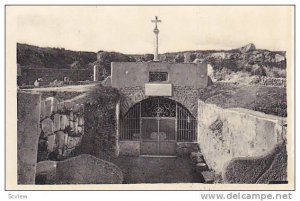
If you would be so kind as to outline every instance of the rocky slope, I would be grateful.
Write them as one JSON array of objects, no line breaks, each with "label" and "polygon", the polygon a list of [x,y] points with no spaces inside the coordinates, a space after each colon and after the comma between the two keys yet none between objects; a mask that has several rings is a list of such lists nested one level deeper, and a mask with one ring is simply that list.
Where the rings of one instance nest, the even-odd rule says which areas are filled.
[{"label": "rocky slope", "polygon": [[193,51],[174,53],[166,53],[161,56],[162,61],[177,62],[183,62],[186,60],[189,62],[205,62],[210,64],[212,77],[218,80],[225,80],[227,74],[241,73],[245,73],[250,76],[252,75],[265,76],[277,78],[282,78],[286,77],[286,61],[285,52],[279,51],[272,51],[266,50],[256,49],[254,44],[249,44],[238,49],[219,51]]},{"label": "rocky slope", "polygon": [[[205,62],[209,64],[209,73],[212,78],[219,81],[226,80],[244,79],[244,77],[255,76],[265,76],[275,78],[286,78],[286,59],[284,51],[273,51],[258,49],[257,50],[254,44],[249,44],[238,49],[226,50],[203,50],[167,53],[161,54],[160,58],[162,62],[174,62],[178,63],[189,62]],[[115,52],[111,52],[99,51],[98,53],[90,52],[79,52],[55,48],[44,48],[23,44],[17,44],[17,62],[22,66],[33,67],[56,68],[91,68],[95,65],[101,65],[110,74],[110,63],[114,61],[148,62],[153,59],[153,54],[137,55],[127,55]]]}]

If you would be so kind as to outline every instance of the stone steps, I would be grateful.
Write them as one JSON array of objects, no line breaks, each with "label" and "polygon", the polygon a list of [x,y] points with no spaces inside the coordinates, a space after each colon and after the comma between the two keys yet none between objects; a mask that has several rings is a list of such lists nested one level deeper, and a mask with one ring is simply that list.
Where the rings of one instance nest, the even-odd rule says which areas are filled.
[{"label": "stone steps", "polygon": [[203,157],[203,154],[199,151],[195,152],[191,152],[190,157],[191,161],[194,163],[195,167],[195,171],[203,176],[205,182],[203,183],[214,183],[215,178],[215,174],[214,171],[210,170],[209,169]]},{"label": "stone steps", "polygon": [[204,183],[211,184],[213,184],[215,180],[215,174],[214,172],[209,170],[210,171],[205,171],[201,172],[202,175],[205,181]]}]

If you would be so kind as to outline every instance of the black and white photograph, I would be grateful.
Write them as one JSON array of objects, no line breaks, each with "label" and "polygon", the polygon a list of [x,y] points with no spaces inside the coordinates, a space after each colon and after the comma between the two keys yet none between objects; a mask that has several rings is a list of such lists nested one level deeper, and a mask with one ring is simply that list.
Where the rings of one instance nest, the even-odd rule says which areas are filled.
[{"label": "black and white photograph", "polygon": [[238,190],[294,190],[294,130],[293,126],[294,112],[293,81],[294,73],[294,5],[271,6],[221,5],[126,5],[7,5],[5,9],[6,27],[6,189],[11,190],[108,190]]}]

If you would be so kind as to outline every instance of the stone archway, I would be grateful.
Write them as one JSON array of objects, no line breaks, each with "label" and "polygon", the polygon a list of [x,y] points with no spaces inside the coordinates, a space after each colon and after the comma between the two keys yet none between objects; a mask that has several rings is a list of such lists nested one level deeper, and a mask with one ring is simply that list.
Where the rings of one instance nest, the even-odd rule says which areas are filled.
[{"label": "stone archway", "polygon": [[[166,98],[171,99],[181,104],[196,118],[197,118],[198,110],[198,106],[199,90],[195,89],[192,87],[173,86],[173,95],[170,97]],[[145,96],[145,89],[142,87],[128,87],[126,88],[121,88],[120,91],[121,96],[120,107],[120,115],[123,116],[129,111],[129,109],[139,102],[149,98]]]},{"label": "stone archway", "polygon": [[176,150],[177,142],[197,142],[197,121],[190,111],[181,104],[180,103],[168,98],[158,97],[151,97],[141,101],[132,106],[120,119],[120,128],[119,139],[122,141],[136,141],[140,142],[140,155],[176,155]]}]

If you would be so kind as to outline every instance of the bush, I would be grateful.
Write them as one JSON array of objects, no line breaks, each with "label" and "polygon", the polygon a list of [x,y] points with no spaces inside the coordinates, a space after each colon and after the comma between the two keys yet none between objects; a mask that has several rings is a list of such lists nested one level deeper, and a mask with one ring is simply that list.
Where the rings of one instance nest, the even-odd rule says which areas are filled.
[{"label": "bush", "polygon": [[266,71],[264,67],[260,66],[254,66],[254,67],[251,71],[251,75],[264,76],[266,76]]},{"label": "bush", "polygon": [[180,54],[178,54],[177,56],[176,54],[175,61],[177,63],[183,63],[184,61],[184,55]]}]

